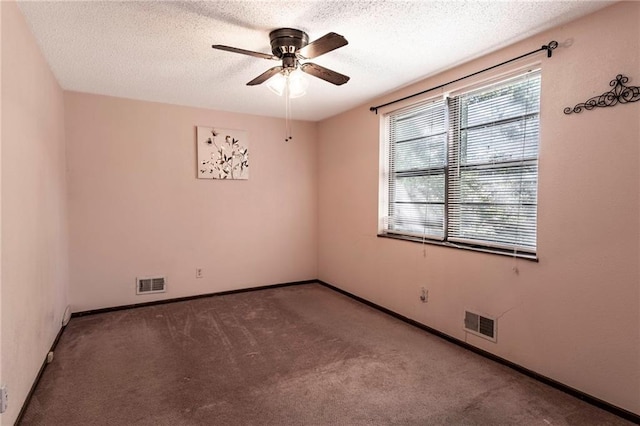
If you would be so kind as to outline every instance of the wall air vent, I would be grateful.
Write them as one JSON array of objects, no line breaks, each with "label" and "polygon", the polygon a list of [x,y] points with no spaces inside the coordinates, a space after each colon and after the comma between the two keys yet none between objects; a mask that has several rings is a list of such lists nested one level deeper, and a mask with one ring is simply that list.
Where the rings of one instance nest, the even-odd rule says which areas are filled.
[{"label": "wall air vent", "polygon": [[468,332],[495,342],[497,341],[496,332],[496,319],[492,318],[469,311],[465,311],[464,325],[464,329]]},{"label": "wall air vent", "polygon": [[136,279],[136,294],[141,294],[160,293],[166,291],[166,281],[165,277],[140,277]]}]

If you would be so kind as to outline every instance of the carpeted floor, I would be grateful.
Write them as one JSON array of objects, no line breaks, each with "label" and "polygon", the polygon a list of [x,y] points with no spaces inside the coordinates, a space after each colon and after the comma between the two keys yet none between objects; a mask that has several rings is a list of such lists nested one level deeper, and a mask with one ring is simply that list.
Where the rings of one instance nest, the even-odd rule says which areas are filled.
[{"label": "carpeted floor", "polygon": [[316,283],[199,299],[73,318],[67,327],[22,419],[22,425],[427,425],[622,425],[631,423],[362,304]]}]

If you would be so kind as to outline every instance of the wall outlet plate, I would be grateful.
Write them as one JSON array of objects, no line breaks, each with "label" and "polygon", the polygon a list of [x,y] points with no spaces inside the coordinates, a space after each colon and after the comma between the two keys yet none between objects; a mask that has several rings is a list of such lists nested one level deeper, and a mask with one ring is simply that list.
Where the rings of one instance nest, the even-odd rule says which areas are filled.
[{"label": "wall outlet plate", "polygon": [[420,299],[422,303],[427,303],[428,301],[428,291],[425,287],[421,287],[420,295]]},{"label": "wall outlet plate", "polygon": [[203,276],[203,272],[202,268],[196,268],[196,278],[202,278]]}]

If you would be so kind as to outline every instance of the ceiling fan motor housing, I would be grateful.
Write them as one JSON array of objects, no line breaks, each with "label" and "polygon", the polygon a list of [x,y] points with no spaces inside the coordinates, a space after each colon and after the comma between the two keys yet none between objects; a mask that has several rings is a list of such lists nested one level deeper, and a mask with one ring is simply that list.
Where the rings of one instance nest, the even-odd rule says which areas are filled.
[{"label": "ceiling fan motor housing", "polygon": [[289,28],[282,28],[271,31],[269,35],[273,54],[283,60],[283,67],[287,68],[296,67],[296,52],[303,47],[307,45],[309,41],[307,33],[300,30]]}]

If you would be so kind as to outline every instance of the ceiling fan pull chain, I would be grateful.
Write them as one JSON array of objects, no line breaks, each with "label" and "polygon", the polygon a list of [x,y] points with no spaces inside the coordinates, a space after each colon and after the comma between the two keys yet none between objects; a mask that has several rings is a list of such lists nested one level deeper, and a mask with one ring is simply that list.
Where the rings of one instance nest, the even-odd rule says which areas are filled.
[{"label": "ceiling fan pull chain", "polygon": [[285,86],[285,90],[284,94],[285,100],[285,142],[292,140],[291,129],[291,100],[289,94],[289,87],[288,82]]}]

